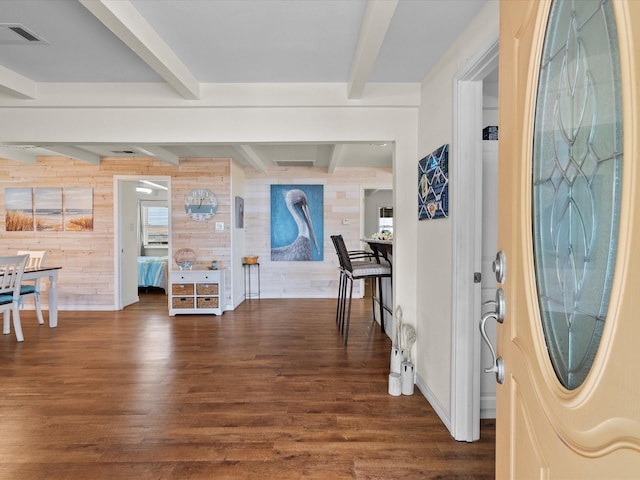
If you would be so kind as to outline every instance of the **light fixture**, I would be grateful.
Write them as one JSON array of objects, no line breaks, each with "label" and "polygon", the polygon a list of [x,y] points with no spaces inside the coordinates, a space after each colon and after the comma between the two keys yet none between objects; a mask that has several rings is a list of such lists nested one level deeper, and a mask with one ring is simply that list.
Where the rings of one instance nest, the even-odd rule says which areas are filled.
[{"label": "light fixture", "polygon": [[136,192],[141,193],[147,194],[151,194],[152,193],[152,189],[147,187],[136,187]]},{"label": "light fixture", "polygon": [[152,187],[163,190],[168,191],[168,187],[146,180],[139,180],[140,183],[143,183]]}]

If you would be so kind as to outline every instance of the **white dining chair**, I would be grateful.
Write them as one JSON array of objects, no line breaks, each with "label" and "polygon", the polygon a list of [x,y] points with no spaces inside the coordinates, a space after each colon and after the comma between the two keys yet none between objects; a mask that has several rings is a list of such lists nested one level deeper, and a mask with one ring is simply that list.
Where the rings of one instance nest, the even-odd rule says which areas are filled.
[{"label": "white dining chair", "polygon": [[13,313],[13,324],[17,342],[23,342],[24,338],[21,325],[19,309],[21,281],[28,255],[18,255],[14,256],[4,256],[0,257],[0,311],[4,313],[3,330],[3,334],[10,334],[10,317]]},{"label": "white dining chair", "polygon": [[[22,284],[20,292],[21,300],[28,298],[34,298],[36,314],[39,324],[44,324],[44,320],[40,303],[40,280],[39,278],[32,281],[22,282]],[[28,255],[28,260],[24,269],[39,268],[43,265],[47,251],[32,251],[22,250],[17,252],[18,255]]]}]

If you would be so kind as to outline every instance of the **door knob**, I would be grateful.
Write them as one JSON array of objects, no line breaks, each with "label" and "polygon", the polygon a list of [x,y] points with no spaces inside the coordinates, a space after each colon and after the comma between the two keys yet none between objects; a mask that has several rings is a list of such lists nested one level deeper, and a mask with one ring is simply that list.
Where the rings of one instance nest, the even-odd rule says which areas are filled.
[{"label": "door knob", "polygon": [[497,283],[504,283],[506,272],[506,259],[505,255],[503,251],[498,251],[495,259],[492,264],[492,269],[496,276]]}]

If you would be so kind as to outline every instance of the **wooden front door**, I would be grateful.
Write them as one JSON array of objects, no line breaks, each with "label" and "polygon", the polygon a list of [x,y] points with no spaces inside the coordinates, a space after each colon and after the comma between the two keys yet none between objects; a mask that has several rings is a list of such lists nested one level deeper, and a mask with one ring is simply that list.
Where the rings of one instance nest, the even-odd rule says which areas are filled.
[{"label": "wooden front door", "polygon": [[504,294],[504,322],[497,326],[497,354],[504,366],[504,382],[497,387],[496,477],[500,479],[639,478],[640,470],[640,218],[640,1],[584,0],[502,0],[500,13],[499,228],[498,245],[504,254],[503,277],[499,282]]}]

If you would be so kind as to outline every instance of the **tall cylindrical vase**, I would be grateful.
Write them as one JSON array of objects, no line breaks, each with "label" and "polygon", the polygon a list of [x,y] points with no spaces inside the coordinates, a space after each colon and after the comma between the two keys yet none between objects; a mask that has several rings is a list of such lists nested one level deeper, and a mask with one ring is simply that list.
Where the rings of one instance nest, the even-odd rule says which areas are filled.
[{"label": "tall cylindrical vase", "polygon": [[413,395],[414,391],[414,365],[410,362],[403,362],[401,368],[402,368],[401,377],[401,393],[404,395]]},{"label": "tall cylindrical vase", "polygon": [[400,396],[402,393],[402,381],[400,373],[390,373],[389,378],[388,393],[393,396]]},{"label": "tall cylindrical vase", "polygon": [[390,373],[396,373],[401,374],[401,367],[402,363],[405,359],[402,354],[401,350],[397,346],[393,346],[391,350],[390,367]]}]

